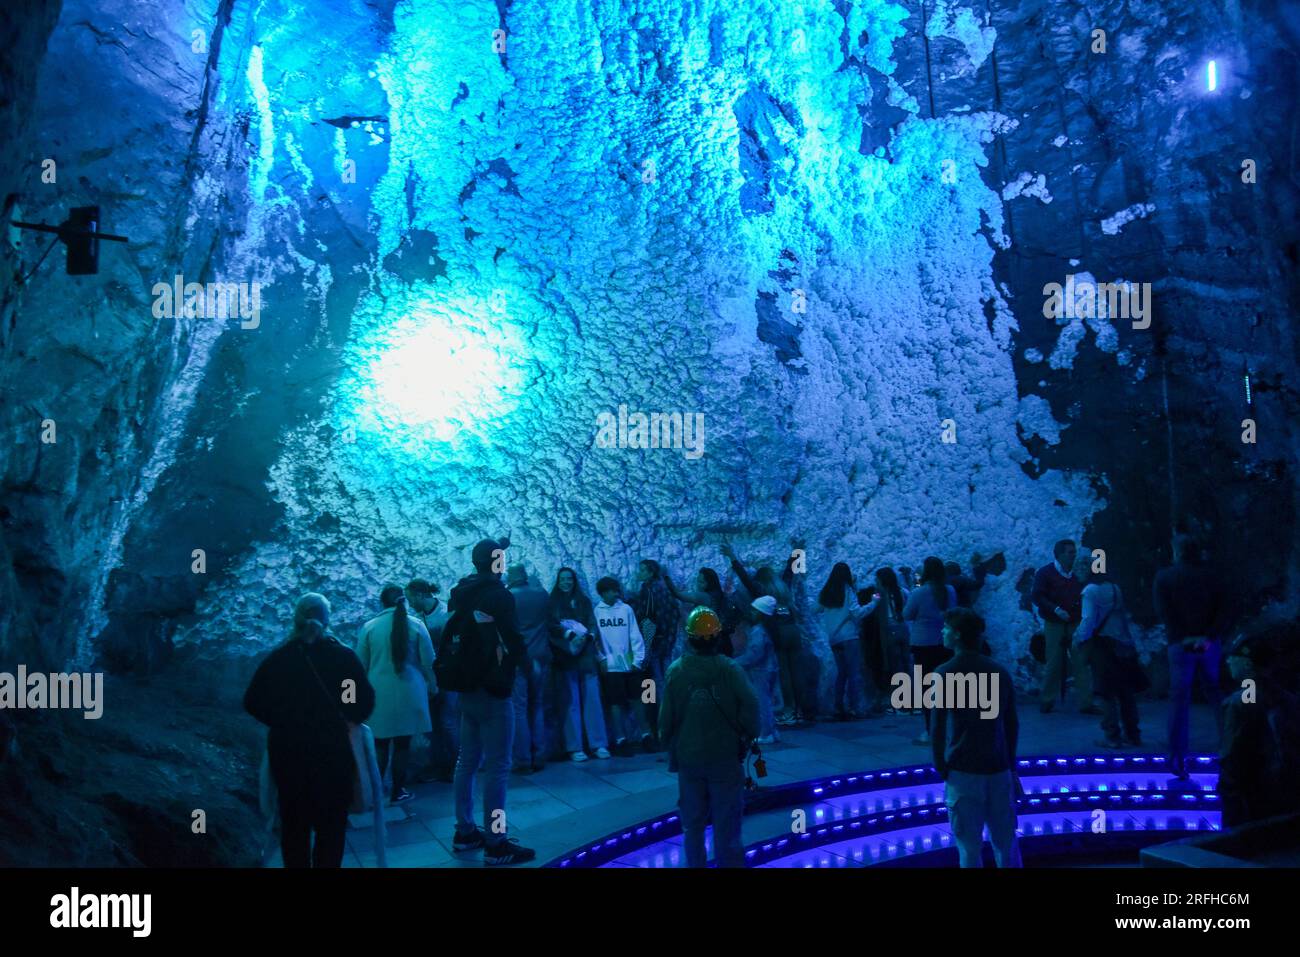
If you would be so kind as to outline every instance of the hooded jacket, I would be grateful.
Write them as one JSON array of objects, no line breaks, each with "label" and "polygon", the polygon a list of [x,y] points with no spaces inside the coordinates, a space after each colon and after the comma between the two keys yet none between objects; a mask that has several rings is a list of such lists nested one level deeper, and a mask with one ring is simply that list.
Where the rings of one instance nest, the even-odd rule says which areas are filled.
[{"label": "hooded jacket", "polygon": [[640,669],[646,659],[646,647],[634,611],[627,603],[620,599],[611,606],[602,601],[595,606],[594,612],[607,670],[611,672],[626,672]]},{"label": "hooded jacket", "polygon": [[484,625],[494,626],[505,647],[507,653],[501,665],[509,672],[509,684],[513,684],[514,670],[526,661],[527,651],[525,639],[519,628],[514,597],[503,583],[498,575],[476,572],[464,578],[450,591],[448,609],[453,617],[463,612],[473,613],[482,633]]}]

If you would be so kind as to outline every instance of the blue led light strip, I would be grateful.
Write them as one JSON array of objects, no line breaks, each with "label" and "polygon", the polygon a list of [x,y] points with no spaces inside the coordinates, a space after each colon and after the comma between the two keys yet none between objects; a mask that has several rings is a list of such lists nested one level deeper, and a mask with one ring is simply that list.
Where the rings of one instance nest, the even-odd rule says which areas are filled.
[{"label": "blue led light strip", "polygon": [[[828,798],[865,794],[912,785],[938,784],[940,780],[932,765],[908,765],[898,767],[819,778],[763,790],[746,798],[745,814],[750,814],[821,801]],[[681,835],[680,819],[675,811],[621,829],[548,862],[547,867],[599,867],[627,854]],[[1168,765],[1166,756],[1153,754],[1089,754],[1032,756],[1019,759],[1016,767],[1021,777],[1116,771],[1163,773]],[[1217,773],[1217,756],[1196,755],[1191,758],[1197,773]],[[1114,792],[1114,794],[1140,796],[1138,791]]]}]

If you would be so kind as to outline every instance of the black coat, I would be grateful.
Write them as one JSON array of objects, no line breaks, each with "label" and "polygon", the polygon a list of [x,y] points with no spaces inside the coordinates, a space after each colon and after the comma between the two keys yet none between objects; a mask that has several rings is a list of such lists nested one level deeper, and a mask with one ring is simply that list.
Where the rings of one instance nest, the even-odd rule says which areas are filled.
[{"label": "black coat", "polygon": [[493,619],[497,632],[505,646],[507,655],[501,666],[508,672],[508,685],[513,686],[514,672],[527,661],[527,642],[519,626],[515,597],[496,574],[475,573],[462,579],[449,593],[448,609],[452,616],[481,612]]},{"label": "black coat", "polygon": [[281,794],[309,793],[322,801],[350,801],[354,774],[354,762],[344,719],[353,723],[363,723],[373,711],[376,695],[356,654],[333,638],[325,638],[309,644],[294,639],[270,653],[256,670],[244,697],[245,710],[269,728],[268,749],[271,771]]},{"label": "black coat", "polygon": [[[598,670],[598,659],[596,647],[597,632],[592,602],[575,588],[567,597],[561,594],[552,594],[550,604],[550,625],[551,643],[555,653],[555,664],[560,670],[593,673]],[[587,628],[588,637],[577,657],[569,652],[561,620],[576,620]]]}]

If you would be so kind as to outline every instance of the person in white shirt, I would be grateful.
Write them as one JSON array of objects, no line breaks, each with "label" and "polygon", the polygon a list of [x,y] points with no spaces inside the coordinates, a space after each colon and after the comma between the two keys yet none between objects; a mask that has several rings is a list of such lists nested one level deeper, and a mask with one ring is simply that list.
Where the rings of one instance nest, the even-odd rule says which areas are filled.
[{"label": "person in white shirt", "polygon": [[646,648],[634,611],[621,597],[621,587],[616,579],[604,577],[596,584],[601,600],[594,608],[598,637],[602,679],[602,696],[609,709],[615,753],[629,754],[633,741],[640,739],[642,746],[648,750],[652,745],[651,734],[643,729],[639,719]]},{"label": "person in white shirt", "polygon": [[1088,583],[1082,590],[1081,621],[1074,635],[1075,644],[1084,653],[1092,672],[1093,694],[1102,700],[1101,725],[1105,738],[1097,744],[1110,749],[1122,748],[1126,743],[1141,747],[1135,680],[1141,680],[1136,649],[1131,639],[1122,593],[1117,585],[1104,573],[1091,572]]},{"label": "person in white shirt", "polygon": [[835,720],[846,720],[867,715],[865,709],[853,709],[854,701],[863,685],[863,665],[858,624],[865,616],[875,611],[879,598],[874,599],[867,607],[860,606],[853,584],[853,576],[848,564],[841,562],[834,566],[818,597],[818,621],[833,654],[837,670],[835,686]]}]

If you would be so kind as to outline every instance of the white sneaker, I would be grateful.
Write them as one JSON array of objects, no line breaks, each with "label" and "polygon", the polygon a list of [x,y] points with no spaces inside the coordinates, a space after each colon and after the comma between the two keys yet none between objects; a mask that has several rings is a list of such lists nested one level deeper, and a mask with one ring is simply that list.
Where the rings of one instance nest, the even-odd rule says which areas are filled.
[{"label": "white sneaker", "polygon": [[590,759],[584,751],[575,751],[570,755],[571,759],[574,763],[580,763],[585,762]]},{"label": "white sneaker", "polygon": [[776,739],[774,735],[766,735],[758,738],[757,743],[764,745],[775,743]]},{"label": "white sneaker", "polygon": [[595,755],[597,759],[611,759],[611,753],[607,748],[601,747],[596,750]]}]

